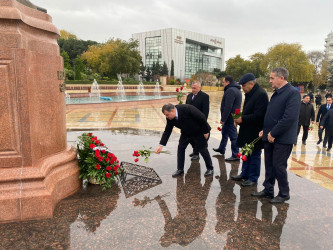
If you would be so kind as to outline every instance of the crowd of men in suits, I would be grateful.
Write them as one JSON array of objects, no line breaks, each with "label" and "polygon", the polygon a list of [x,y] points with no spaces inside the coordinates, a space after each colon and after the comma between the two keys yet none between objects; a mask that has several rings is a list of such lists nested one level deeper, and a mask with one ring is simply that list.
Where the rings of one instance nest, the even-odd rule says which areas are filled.
[{"label": "crowd of men in suits", "polygon": [[[223,77],[224,94],[221,103],[221,128],[222,137],[219,147],[212,150],[224,156],[228,140],[230,140],[232,155],[224,161],[239,161],[239,149],[250,143],[260,136],[260,140],[254,144],[254,150],[247,156],[247,160],[243,162],[241,172],[237,175],[232,176],[233,181],[242,181],[241,185],[245,187],[256,185],[260,174],[262,149],[264,149],[265,175],[264,187],[263,191],[251,193],[252,196],[270,198],[270,203],[282,203],[290,199],[290,193],[287,172],[287,161],[291,153],[293,145],[297,143],[297,137],[302,125],[304,133],[301,141],[305,144],[310,124],[310,120],[314,121],[314,114],[309,95],[304,95],[302,101],[299,91],[288,82],[288,70],[284,68],[274,68],[270,74],[270,82],[274,90],[270,101],[266,92],[256,81],[256,77],[251,73],[244,74],[238,83],[233,80],[232,76]],[[177,153],[177,169],[171,176],[176,177],[184,175],[185,151],[190,143],[194,151],[190,154],[191,160],[199,160],[201,153],[206,165],[205,177],[212,177],[214,169],[208,147],[208,142],[211,128],[207,121],[209,113],[209,96],[201,90],[201,82],[192,82],[192,92],[187,96],[186,103],[181,105],[165,104],[162,108],[162,112],[165,116],[167,123],[158,147],[156,148],[155,153],[160,153],[171,135],[174,126],[181,130]],[[324,141],[328,141],[328,150],[332,147],[333,131],[333,109],[328,110],[326,106],[322,105],[316,117],[320,127],[319,144],[322,140],[322,130],[326,130]],[[234,119],[236,110],[241,109],[242,97],[241,88],[245,94],[245,100],[240,116]],[[278,182],[279,193],[274,197],[275,180]],[[327,103],[332,103],[332,98],[327,98]],[[237,135],[237,125],[240,129]]]}]

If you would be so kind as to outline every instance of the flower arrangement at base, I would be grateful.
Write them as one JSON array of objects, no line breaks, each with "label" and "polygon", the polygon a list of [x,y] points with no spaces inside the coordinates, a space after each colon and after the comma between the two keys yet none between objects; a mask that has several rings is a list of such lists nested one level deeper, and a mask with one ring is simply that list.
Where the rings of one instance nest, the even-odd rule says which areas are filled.
[{"label": "flower arrangement at base", "polygon": [[242,112],[240,112],[240,109],[235,109],[235,113],[232,113],[232,116],[234,120],[242,116]]},{"label": "flower arrangement at base", "polygon": [[[133,156],[134,157],[138,157],[133,160],[136,162],[140,161],[139,160],[138,156],[139,157],[143,157],[145,162],[147,163],[149,162],[149,158],[152,153],[154,153],[156,152],[152,150],[152,147],[151,147],[148,149],[145,148],[145,146],[142,147],[145,149],[141,149],[134,151]],[[162,151],[159,153],[163,153],[170,154],[170,151],[166,150],[168,151]]]},{"label": "flower arrangement at base", "polygon": [[119,179],[119,175],[121,174],[122,170],[120,166],[116,156],[95,136],[91,133],[84,133],[78,137],[79,141],[77,145],[77,149],[79,157],[79,162],[80,174],[79,178],[84,180],[87,179],[90,183],[103,185],[103,189],[110,188],[112,183],[115,179]]},{"label": "flower arrangement at base", "polygon": [[243,161],[247,161],[247,157],[249,157],[252,153],[254,149],[254,144],[260,140],[261,138],[262,137],[258,137],[251,142],[252,143],[246,144],[242,147],[240,151],[237,155],[237,157],[243,160]]},{"label": "flower arrangement at base", "polygon": [[308,129],[309,130],[313,130],[313,128],[314,128],[312,124],[311,124]]},{"label": "flower arrangement at base", "polygon": [[183,87],[179,87],[181,88],[176,88],[177,95],[177,99],[179,102],[179,104],[183,104],[182,100],[181,99],[185,94],[183,91]]}]

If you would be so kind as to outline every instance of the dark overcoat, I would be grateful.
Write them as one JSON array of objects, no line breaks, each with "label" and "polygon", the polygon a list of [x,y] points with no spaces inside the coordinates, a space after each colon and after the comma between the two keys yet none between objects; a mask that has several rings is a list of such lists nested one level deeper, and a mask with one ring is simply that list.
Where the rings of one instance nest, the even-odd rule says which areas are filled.
[{"label": "dark overcoat", "polygon": [[[197,108],[205,115],[206,119],[208,118],[209,112],[209,95],[205,93],[200,90],[195,97],[193,98],[193,94],[194,93],[191,93],[187,96],[186,103],[194,106]],[[192,101],[192,97],[193,99]]]},{"label": "dark overcoat", "polygon": [[[263,129],[264,118],[268,104],[268,96],[265,90],[256,83],[252,89],[249,93],[245,94],[245,99],[242,114],[242,122],[240,125],[239,134],[237,140],[237,147],[243,147],[246,143],[248,144],[258,137],[259,132]],[[255,145],[254,150],[258,150],[263,148],[263,143],[260,139]]]},{"label": "dark overcoat", "polygon": [[299,117],[298,125],[307,126],[311,125],[310,124],[310,120],[313,121],[315,120],[315,114],[313,106],[309,101],[309,103],[305,103],[302,101],[301,103]]},{"label": "dark overcoat", "polygon": [[325,133],[330,136],[333,136],[333,109],[330,109],[322,119],[320,123],[320,126],[324,126],[325,128],[326,133],[325,131]]}]

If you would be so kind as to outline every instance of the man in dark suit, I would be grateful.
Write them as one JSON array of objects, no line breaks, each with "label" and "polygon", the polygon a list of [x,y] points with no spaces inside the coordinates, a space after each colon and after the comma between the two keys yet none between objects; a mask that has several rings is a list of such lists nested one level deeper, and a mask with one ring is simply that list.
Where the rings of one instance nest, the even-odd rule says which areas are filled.
[{"label": "man in dark suit", "polygon": [[299,117],[298,125],[297,136],[298,136],[301,126],[303,127],[303,131],[302,142],[303,145],[306,145],[306,141],[308,136],[308,132],[310,124],[310,119],[312,122],[313,123],[315,119],[315,114],[313,106],[311,103],[311,100],[309,95],[304,95],[301,103]]},{"label": "man in dark suit", "polygon": [[[287,171],[287,162],[293,147],[297,140],[297,131],[301,100],[300,95],[297,89],[287,82],[287,78],[290,73],[284,68],[274,68],[270,74],[270,83],[275,90],[270,100],[265,116],[263,129],[260,133],[264,142],[265,168],[265,180],[263,184],[264,190],[250,194],[256,197],[261,197],[274,198],[270,200],[271,203],[282,203],[285,201],[290,199],[288,178]],[[278,195],[274,197],[274,191],[275,181],[277,179],[279,191]]]},{"label": "man in dark suit", "polygon": [[[332,102],[332,97],[328,97],[326,100],[326,104],[321,105],[318,111],[316,119],[316,124],[318,125],[320,124],[322,119],[326,114],[329,111],[327,110],[333,109]],[[325,128],[325,126],[323,126],[322,130],[319,126],[318,133],[318,135],[319,139],[317,143],[318,146],[322,141],[322,135]],[[327,140],[327,134],[325,130],[325,134],[323,143],[323,147],[326,148]]]},{"label": "man in dark suit", "polygon": [[[187,96],[186,103],[194,106],[198,109],[205,115],[206,119],[207,120],[209,112],[209,95],[201,91],[201,83],[197,81],[196,81],[192,83],[192,93],[191,93]],[[199,152],[192,151],[194,152],[190,154],[191,160],[199,160]],[[192,142],[191,144],[194,150],[195,146]]]},{"label": "man in dark suit", "polygon": [[205,162],[207,170],[203,176],[209,176],[213,175],[213,167],[211,158],[208,149],[207,150],[208,145],[207,141],[209,137],[209,134],[211,129],[209,125],[206,120],[206,118],[202,112],[192,105],[184,104],[175,106],[169,103],[170,104],[165,104],[162,108],[162,113],[167,117],[167,123],[164,132],[160,141],[160,145],[156,148],[155,153],[159,154],[162,150],[163,146],[165,146],[172,132],[174,126],[181,130],[181,136],[180,136],[177,154],[177,171],[173,173],[172,177],[176,177],[184,174],[185,152],[188,145],[191,141],[194,141],[195,148],[194,151],[199,152],[202,156]]},{"label": "man in dark suit", "polygon": [[328,146],[327,151],[330,151],[332,147],[333,135],[333,109],[330,109],[327,113],[323,118],[320,124],[320,128],[323,129],[324,129],[325,126],[325,133],[327,136],[328,142]]},{"label": "man in dark suit", "polygon": [[[239,82],[245,94],[245,100],[243,108],[242,116],[234,120],[235,124],[240,125],[239,133],[237,139],[237,146],[240,148],[245,146],[245,144],[249,144],[258,137],[259,132],[263,129],[264,118],[268,103],[268,95],[264,89],[256,83],[256,79],[253,73],[247,73],[241,77]],[[256,185],[260,174],[261,162],[261,153],[263,146],[262,140],[255,143],[253,151],[251,155],[247,156],[247,160],[242,162],[242,169],[240,174],[230,178],[237,181],[244,180],[241,186],[251,186]]]}]

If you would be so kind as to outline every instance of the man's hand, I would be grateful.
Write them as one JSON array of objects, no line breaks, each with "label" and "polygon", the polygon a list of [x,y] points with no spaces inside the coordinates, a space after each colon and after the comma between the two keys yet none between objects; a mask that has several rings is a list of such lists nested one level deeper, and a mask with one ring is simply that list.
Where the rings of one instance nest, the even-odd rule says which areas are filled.
[{"label": "man's hand", "polygon": [[163,145],[162,147],[161,145],[157,147],[155,151],[156,154],[160,154],[161,150],[162,152]]},{"label": "man's hand", "polygon": [[319,127],[322,129],[325,127],[321,126]]},{"label": "man's hand", "polygon": [[261,137],[261,139],[263,135],[263,131],[262,129],[259,133],[259,137]]},{"label": "man's hand", "polygon": [[224,125],[223,124],[225,123],[221,121],[220,120],[220,124]]},{"label": "man's hand", "polygon": [[209,136],[209,133],[205,134],[204,135],[205,139],[208,140]]},{"label": "man's hand", "polygon": [[271,136],[270,131],[268,134],[268,140],[270,143],[274,143],[275,138]]},{"label": "man's hand", "polygon": [[242,117],[240,117],[236,119],[233,121],[238,125],[242,123]]},{"label": "man's hand", "polygon": [[319,122],[316,122],[317,127],[319,124]]}]

